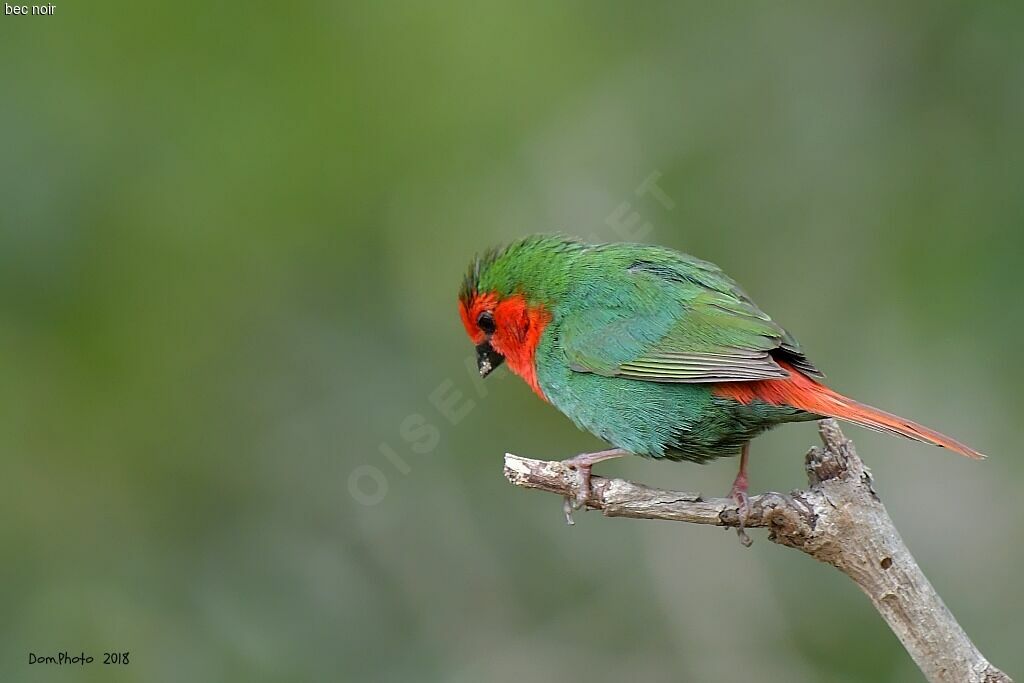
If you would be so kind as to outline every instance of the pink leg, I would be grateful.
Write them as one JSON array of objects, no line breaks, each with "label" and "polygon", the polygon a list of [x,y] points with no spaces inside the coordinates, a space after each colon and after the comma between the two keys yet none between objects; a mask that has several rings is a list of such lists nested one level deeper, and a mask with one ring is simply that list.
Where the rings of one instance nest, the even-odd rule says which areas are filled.
[{"label": "pink leg", "polygon": [[563,506],[568,524],[573,525],[574,521],[572,517],[572,511],[585,508],[586,501],[591,491],[590,481],[592,466],[599,462],[630,454],[626,451],[621,449],[612,449],[598,452],[580,454],[562,461],[562,464],[576,470],[580,476],[580,484],[575,497],[566,497]]},{"label": "pink leg", "polygon": [[748,489],[748,483],[747,468],[750,442],[742,446],[739,470],[734,480],[729,496],[736,502],[739,525],[737,533],[743,545],[749,547],[752,543],[744,528],[744,523],[750,512],[749,498],[747,493]]}]

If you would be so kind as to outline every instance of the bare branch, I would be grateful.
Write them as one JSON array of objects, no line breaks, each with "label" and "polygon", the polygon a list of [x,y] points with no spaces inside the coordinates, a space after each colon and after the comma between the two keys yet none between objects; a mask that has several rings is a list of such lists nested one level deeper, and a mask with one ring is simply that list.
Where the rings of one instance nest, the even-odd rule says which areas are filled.
[{"label": "bare branch", "polygon": [[[844,572],[866,593],[930,683],[1012,683],[1011,678],[988,662],[969,639],[914,560],[872,486],[872,476],[834,420],[822,420],[819,430],[825,447],[811,449],[806,458],[809,488],[789,494],[767,493],[751,497],[746,528],[768,527],[770,541],[801,551]],[[735,504],[731,499],[704,498],[699,494],[662,490],[623,480],[593,476],[586,505],[611,516],[669,520],[730,527],[740,524]],[[558,462],[539,461],[506,454],[505,477],[515,485],[570,496],[579,488],[579,474]]]}]

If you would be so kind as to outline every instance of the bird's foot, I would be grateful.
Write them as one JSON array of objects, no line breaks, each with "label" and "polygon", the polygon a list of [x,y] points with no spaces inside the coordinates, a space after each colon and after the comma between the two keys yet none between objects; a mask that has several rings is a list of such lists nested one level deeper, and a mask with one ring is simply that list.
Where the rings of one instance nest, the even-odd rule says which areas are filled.
[{"label": "bird's foot", "polygon": [[598,462],[626,455],[626,451],[619,449],[613,449],[592,453],[584,453],[562,461],[561,464],[571,469],[577,473],[575,485],[571,496],[566,496],[563,502],[563,509],[567,523],[574,526],[573,512],[582,509],[586,509],[587,500],[591,493],[591,467]]},{"label": "bird's foot", "polygon": [[746,532],[745,527],[746,520],[749,519],[750,509],[749,497],[745,491],[737,491],[733,490],[731,497],[737,504],[737,514],[738,520],[737,535],[741,543],[745,547],[750,547],[752,544],[752,540]]},{"label": "bird's foot", "polygon": [[736,502],[738,522],[737,533],[739,540],[744,547],[752,546],[752,541],[745,531],[745,524],[749,516],[751,509],[749,498],[747,494],[748,488],[747,466],[749,454],[749,442],[742,446],[739,469],[734,481],[730,493],[732,500]]},{"label": "bird's foot", "polygon": [[563,503],[563,510],[568,525],[574,525],[573,512],[581,509],[586,510],[586,503],[591,491],[591,484],[590,486],[592,464],[580,465],[572,464],[568,461],[563,462],[577,473],[576,484],[573,495],[565,497]]},{"label": "bird's foot", "polygon": [[737,507],[738,526],[736,530],[738,538],[744,547],[750,547],[753,541],[745,531],[745,524],[750,515],[751,509],[747,488],[746,478],[737,477],[737,481],[733,485],[732,489],[730,493],[730,498],[736,503]]},{"label": "bird's foot", "polygon": [[572,518],[572,513],[578,510],[587,510],[587,499],[590,495],[590,470],[593,465],[577,465],[570,460],[563,460],[562,464],[577,473],[572,496],[566,496],[562,504],[562,510],[565,514],[565,523],[571,526],[576,523]]}]

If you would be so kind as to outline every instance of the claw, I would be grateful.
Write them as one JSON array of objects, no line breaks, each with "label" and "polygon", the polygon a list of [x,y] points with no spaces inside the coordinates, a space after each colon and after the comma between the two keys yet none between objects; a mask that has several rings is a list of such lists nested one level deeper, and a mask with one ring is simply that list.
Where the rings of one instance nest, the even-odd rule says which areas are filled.
[{"label": "claw", "polygon": [[619,448],[606,451],[581,454],[567,460],[563,460],[562,464],[578,473],[576,484],[573,488],[573,495],[564,497],[563,510],[567,524],[574,525],[573,514],[575,510],[586,510],[587,501],[591,493],[591,468],[595,463],[628,454]]},{"label": "claw", "polygon": [[737,514],[738,520],[737,535],[741,543],[745,547],[750,547],[753,541],[745,531],[745,522],[749,517],[751,509],[748,496],[745,491],[734,489],[732,492],[732,498],[737,504]]},{"label": "claw", "polygon": [[744,491],[737,490],[732,493],[733,500],[737,503],[737,513],[739,518],[740,526],[743,527],[751,512],[751,508],[748,494]]},{"label": "claw", "polygon": [[574,525],[573,512],[577,510],[586,510],[586,503],[591,491],[590,481],[591,477],[591,465],[586,465],[568,464],[568,467],[577,473],[576,485],[573,487],[574,491],[572,496],[565,496],[563,504],[563,508],[566,518],[567,524]]},{"label": "claw", "polygon": [[586,503],[591,491],[591,466],[587,465],[585,466],[577,466],[576,469],[579,475],[579,485],[577,489],[573,506],[577,510],[581,509],[586,510]]},{"label": "claw", "polygon": [[747,465],[749,449],[749,442],[743,446],[741,453],[740,466],[729,495],[737,503],[737,515],[738,519],[737,536],[744,547],[752,546],[752,540],[745,531],[745,524],[750,514],[751,508],[747,492],[748,488]]}]

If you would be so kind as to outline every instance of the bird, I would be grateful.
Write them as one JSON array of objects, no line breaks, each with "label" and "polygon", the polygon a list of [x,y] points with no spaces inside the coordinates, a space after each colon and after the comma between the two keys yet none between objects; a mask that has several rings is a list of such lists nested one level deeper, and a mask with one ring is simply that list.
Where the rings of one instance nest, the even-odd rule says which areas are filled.
[{"label": "bird", "polygon": [[751,439],[780,424],[835,418],[868,428],[943,447],[976,460],[986,457],[973,448],[925,426],[846,397],[825,385],[823,373],[810,361],[795,337],[760,309],[738,285],[716,265],[667,247],[632,243],[589,243],[559,234],[537,234],[479,253],[472,261],[458,291],[459,315],[475,350],[479,374],[484,378],[504,363],[542,399],[559,410],[575,424],[613,446],[607,450],[580,454],[562,462],[579,473],[579,489],[566,502],[566,518],[572,524],[572,510],[583,508],[590,491],[591,468],[598,462],[630,454],[658,460],[706,463],[718,458],[739,456],[739,467],[729,494],[737,506],[741,524],[749,511],[748,459]]}]

